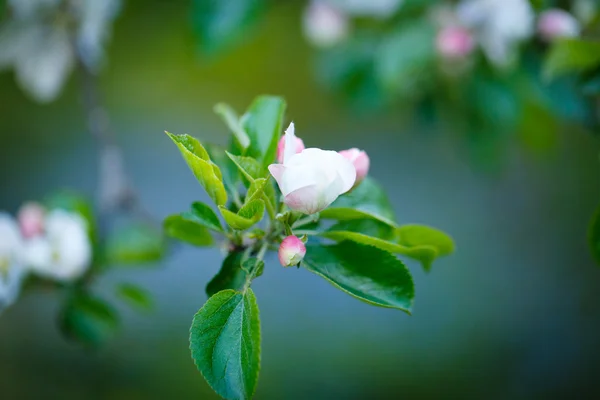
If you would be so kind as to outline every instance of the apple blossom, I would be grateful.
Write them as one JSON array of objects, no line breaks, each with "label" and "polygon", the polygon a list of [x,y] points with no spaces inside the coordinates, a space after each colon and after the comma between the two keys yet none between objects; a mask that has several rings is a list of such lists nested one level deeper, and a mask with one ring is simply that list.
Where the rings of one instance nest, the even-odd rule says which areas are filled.
[{"label": "apple blossom", "polygon": [[474,47],[474,40],[470,32],[465,28],[458,26],[450,26],[439,30],[436,40],[436,46],[438,53],[442,56],[447,58],[458,59],[463,58],[471,53]]},{"label": "apple blossom", "polygon": [[457,17],[462,25],[473,30],[476,38],[489,60],[496,65],[502,67],[509,64],[513,57],[515,47],[519,42],[528,38],[533,34],[534,26],[534,12],[528,0],[462,0],[457,6]]},{"label": "apple blossom", "polygon": [[581,28],[579,23],[576,18],[566,11],[559,9],[550,9],[541,13],[538,22],[538,33],[543,39],[549,42],[557,38],[564,37],[575,37],[579,35]]},{"label": "apple blossom", "polygon": [[292,235],[286,237],[282,242],[279,248],[278,255],[279,260],[282,266],[287,267],[298,265],[303,259],[306,253],[306,248],[304,244],[298,237]]},{"label": "apple blossom", "polygon": [[8,215],[4,213],[0,213],[0,311],[13,303],[19,294],[22,282],[26,274],[21,262],[22,258],[22,244],[17,223]]},{"label": "apple blossom", "polygon": [[303,18],[303,30],[306,37],[313,45],[324,48],[333,46],[345,40],[349,33],[349,23],[347,15],[325,0],[313,0],[305,10]]},{"label": "apple blossom", "polygon": [[40,236],[33,238],[25,243],[25,252],[27,265],[36,273],[42,276],[63,281],[71,281],[80,277],[88,268],[91,262],[92,251],[87,231],[87,225],[84,219],[77,214],[72,213],[62,210],[54,210],[47,215],[45,236]]},{"label": "apple blossom", "polygon": [[33,202],[23,204],[18,212],[17,217],[22,236],[28,238],[39,235],[43,233],[44,226],[45,210],[40,204]]},{"label": "apple blossom", "polygon": [[356,180],[354,184],[354,187],[358,186],[363,179],[367,176],[369,169],[370,164],[370,160],[366,152],[355,148],[338,152],[344,157],[350,161],[354,165],[356,172]]},{"label": "apple blossom", "polygon": [[[285,148],[285,143],[286,139],[284,135],[280,140],[278,144],[277,151],[277,159],[279,163],[283,163],[284,154]],[[303,140],[295,136],[294,144],[293,148],[295,153],[299,153],[303,151],[305,147]],[[294,133],[294,126],[293,122],[289,125],[288,130],[291,130],[292,134]]]},{"label": "apple blossom", "polygon": [[276,181],[284,198],[284,202],[290,209],[308,214],[313,214],[326,208],[342,194],[350,190],[356,181],[356,169],[350,161],[337,152],[324,150],[316,148],[308,148],[299,153],[295,154],[295,138],[293,124],[285,133],[285,146],[283,160],[283,164],[271,164],[268,169]]}]

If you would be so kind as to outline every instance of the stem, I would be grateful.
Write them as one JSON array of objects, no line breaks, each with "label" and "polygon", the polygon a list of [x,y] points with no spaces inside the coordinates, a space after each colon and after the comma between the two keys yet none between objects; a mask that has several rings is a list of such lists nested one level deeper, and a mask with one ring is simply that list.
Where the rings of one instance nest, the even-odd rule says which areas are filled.
[{"label": "stem", "polygon": [[269,244],[266,240],[261,246],[261,247],[258,253],[257,254],[256,258],[260,260],[264,260],[264,256],[268,248]]},{"label": "stem", "polygon": [[273,220],[274,222],[276,215],[275,210],[268,197],[263,193],[263,195],[262,196],[266,206],[267,211],[272,222]]},{"label": "stem", "polygon": [[313,230],[297,230],[293,233],[296,235],[301,235],[316,236],[320,234],[320,232]]}]

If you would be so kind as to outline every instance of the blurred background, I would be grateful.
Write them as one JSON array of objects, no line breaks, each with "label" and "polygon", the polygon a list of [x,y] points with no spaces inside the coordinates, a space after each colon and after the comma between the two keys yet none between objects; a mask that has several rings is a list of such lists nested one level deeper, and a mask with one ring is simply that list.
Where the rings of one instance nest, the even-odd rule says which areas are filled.
[{"label": "blurred background", "polygon": [[[192,134],[204,142],[227,143],[227,129],[212,111],[214,103],[226,101],[241,113],[257,94],[282,95],[288,102],[287,118],[308,146],[332,149],[363,148],[371,155],[371,174],[386,187],[400,223],[420,223],[438,227],[454,236],[458,252],[437,262],[428,275],[414,262],[408,262],[417,284],[413,316],[363,304],[302,269],[282,269],[273,257],[254,287],[261,311],[263,354],[256,399],[365,398],[597,398],[600,351],[600,273],[587,247],[586,230],[600,197],[599,147],[589,117],[589,102],[577,96],[568,79],[551,85],[537,79],[540,61],[535,47],[523,51],[520,66],[499,74],[480,60],[476,75],[490,85],[478,85],[464,102],[488,112],[487,117],[451,108],[457,105],[437,81],[409,87],[410,99],[375,84],[363,64],[339,80],[328,73],[346,68],[353,40],[363,40],[362,27],[373,33],[377,22],[358,20],[354,37],[332,50],[315,49],[302,30],[307,1],[270,2],[236,40],[219,49],[212,48],[203,30],[202,2],[150,0],[124,2],[114,23],[97,83],[130,177],[144,206],[157,220],[187,209],[192,200],[209,200],[163,131]],[[188,350],[188,332],[192,316],[205,301],[204,286],[219,269],[222,257],[219,251],[180,246],[151,269],[115,269],[103,276],[96,289],[100,294],[117,281],[141,283],[154,295],[155,311],[142,315],[121,309],[122,330],[98,350],[86,350],[63,339],[55,323],[59,300],[53,292],[29,291],[0,318],[0,398],[121,399],[216,398],[194,366]],[[20,87],[15,72],[9,68],[0,74],[0,208],[13,213],[24,200],[39,199],[58,188],[73,188],[93,198],[97,193],[98,147],[88,130],[78,73],[69,74],[62,92],[50,103],[40,103]],[[543,92],[543,109],[521,100]],[[390,26],[412,15],[408,12],[378,24]],[[472,83],[463,85],[459,78],[454,91],[468,93]]]}]

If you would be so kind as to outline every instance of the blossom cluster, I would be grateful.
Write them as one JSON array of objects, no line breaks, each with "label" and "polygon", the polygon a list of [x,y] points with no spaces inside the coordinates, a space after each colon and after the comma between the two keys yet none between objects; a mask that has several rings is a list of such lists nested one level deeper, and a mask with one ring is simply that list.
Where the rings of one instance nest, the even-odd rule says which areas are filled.
[{"label": "blossom cluster", "polygon": [[[292,210],[307,214],[314,214],[325,209],[341,195],[358,186],[368,174],[370,163],[369,157],[364,151],[354,148],[338,152],[313,148],[305,148],[303,140],[295,136],[294,124],[292,122],[279,142],[277,155],[278,163],[269,165],[269,171],[276,181],[282,194],[284,203]],[[279,260],[283,266],[297,265],[302,259],[306,251],[303,243],[294,236],[289,236],[281,242],[279,253]]]},{"label": "blossom cluster", "polygon": [[81,277],[89,268],[92,258],[92,248],[86,221],[80,214],[59,209],[47,210],[38,203],[26,203],[20,208],[16,219],[6,213],[0,213],[0,310],[12,304],[19,295],[22,284],[28,275],[32,274],[44,279],[48,279],[60,282],[71,282]]},{"label": "blossom cluster", "polygon": [[[542,41],[550,42],[563,37],[575,37],[580,34],[582,27],[593,13],[594,3],[589,0],[579,0],[574,3],[572,13],[562,9],[554,8],[543,10],[537,15],[528,0],[461,0],[455,5],[445,4],[437,5],[431,9],[431,16],[438,31],[435,43],[438,54],[445,59],[463,59],[470,55],[475,49],[480,48],[491,63],[499,67],[510,65],[519,44],[534,37],[536,33]],[[341,0],[312,0],[306,9],[303,20],[303,27],[306,38],[314,45],[321,48],[329,48],[345,41],[351,34],[351,18],[355,16],[389,18],[401,8],[403,2],[390,0],[349,1]],[[357,7],[356,3],[361,3],[364,7]]]}]

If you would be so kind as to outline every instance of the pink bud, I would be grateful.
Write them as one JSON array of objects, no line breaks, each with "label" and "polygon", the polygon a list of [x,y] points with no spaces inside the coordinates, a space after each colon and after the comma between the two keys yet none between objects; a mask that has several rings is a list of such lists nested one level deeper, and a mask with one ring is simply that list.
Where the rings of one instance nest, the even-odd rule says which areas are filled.
[{"label": "pink bud", "polygon": [[33,202],[28,202],[23,205],[18,212],[18,220],[22,235],[26,238],[30,238],[42,234],[44,229],[45,209],[40,204]]},{"label": "pink bud", "polygon": [[345,158],[352,162],[356,170],[356,180],[354,184],[354,187],[358,186],[363,179],[367,176],[369,169],[370,165],[370,161],[368,156],[365,152],[360,150],[356,148],[351,149],[338,152]]},{"label": "pink bud", "polygon": [[[283,163],[284,159],[285,145],[285,136],[282,136],[278,144],[277,151],[277,159],[279,163]],[[294,155],[295,154],[302,152],[305,148],[305,146],[302,140],[303,139],[297,138],[299,137],[294,137],[295,149]]]},{"label": "pink bud", "polygon": [[557,38],[564,37],[575,37],[579,35],[580,31],[580,25],[576,18],[564,10],[558,9],[551,9],[541,13],[538,23],[538,31],[540,36],[545,40],[549,42]]},{"label": "pink bud", "polygon": [[441,29],[438,34],[436,40],[436,46],[440,55],[444,57],[458,59],[468,56],[474,48],[474,40],[470,32],[465,28],[456,26],[452,26]]},{"label": "pink bud", "polygon": [[292,235],[287,237],[283,240],[281,244],[278,252],[279,260],[282,266],[287,267],[294,266],[300,263],[304,257],[306,253],[306,248],[303,242],[297,237]]}]

